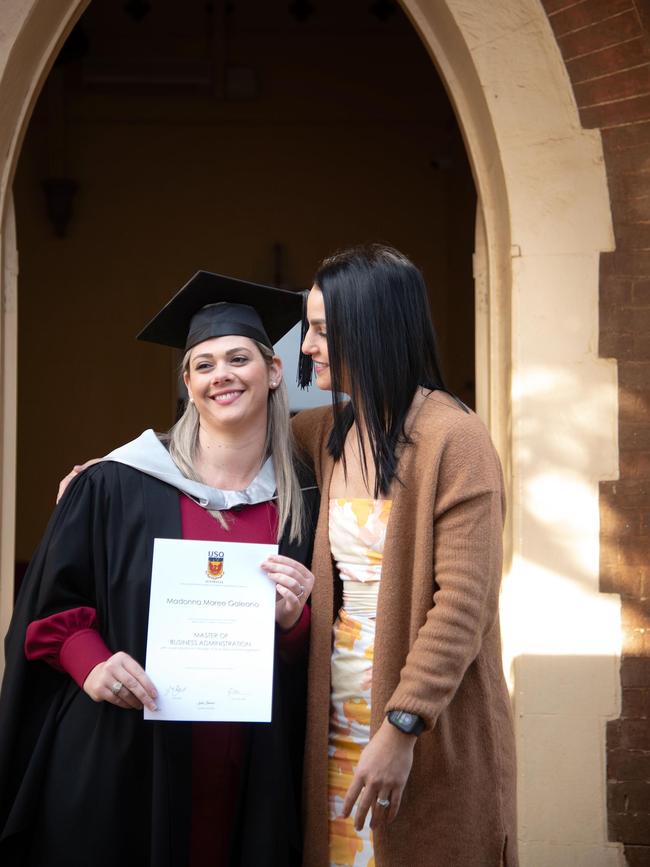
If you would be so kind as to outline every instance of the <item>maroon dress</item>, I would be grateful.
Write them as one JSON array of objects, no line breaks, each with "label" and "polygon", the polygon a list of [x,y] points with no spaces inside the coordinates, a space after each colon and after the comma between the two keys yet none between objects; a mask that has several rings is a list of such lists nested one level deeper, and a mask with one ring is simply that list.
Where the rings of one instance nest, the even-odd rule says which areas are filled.
[{"label": "maroon dress", "polygon": [[[197,723],[192,725],[192,817],[190,843],[190,867],[228,867],[232,829],[236,819],[237,800],[232,793],[236,792],[246,754],[248,723]],[[96,612],[94,608],[80,607],[61,612],[28,625],[25,642],[25,654],[28,660],[42,660],[59,670],[67,672],[81,688],[91,670],[118,650],[108,648],[96,628]],[[236,508],[224,513],[228,526],[227,530],[205,510],[185,495],[179,494],[182,538],[190,540],[244,542],[273,544],[277,537],[277,514],[274,505],[268,502]],[[309,607],[305,606],[297,624],[288,632],[278,632],[276,638],[278,652],[289,662],[306,652],[310,624]]]}]

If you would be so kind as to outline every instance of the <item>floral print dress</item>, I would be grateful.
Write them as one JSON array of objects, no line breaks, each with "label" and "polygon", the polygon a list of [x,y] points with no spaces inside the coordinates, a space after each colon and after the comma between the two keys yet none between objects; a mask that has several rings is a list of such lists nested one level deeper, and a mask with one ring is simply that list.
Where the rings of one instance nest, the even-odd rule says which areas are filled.
[{"label": "floral print dress", "polygon": [[373,841],[368,819],[361,833],[354,830],[353,817],[340,819],[341,808],[361,753],[370,738],[370,698],[377,603],[385,537],[392,501],[368,499],[330,499],[329,514],[329,533],[331,550],[343,585],[343,603],[333,627],[333,647],[331,665],[331,699],[328,756],[329,832],[330,867],[374,867]]}]

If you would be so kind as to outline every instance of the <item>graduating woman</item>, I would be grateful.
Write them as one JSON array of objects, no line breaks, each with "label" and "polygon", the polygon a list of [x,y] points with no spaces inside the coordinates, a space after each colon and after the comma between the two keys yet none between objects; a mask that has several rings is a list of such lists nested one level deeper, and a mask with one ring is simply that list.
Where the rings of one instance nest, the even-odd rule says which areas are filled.
[{"label": "graduating woman", "polygon": [[[516,867],[514,739],[510,705],[501,663],[498,603],[501,574],[504,491],[500,464],[485,427],[476,415],[447,393],[440,373],[425,284],[416,266],[393,248],[374,246],[346,251],[324,261],[309,292],[303,351],[313,363],[318,387],[333,391],[333,406],[304,411],[294,419],[294,433],[313,461],[322,498],[311,567],[317,577],[312,600],[304,807],[306,812],[304,864],[310,867],[395,867],[414,864],[432,867]],[[303,381],[311,380],[311,365],[304,365]],[[337,402],[342,391],[350,401]]]},{"label": "graduating woman", "polygon": [[[301,841],[297,794],[303,738],[304,670],[313,574],[302,564],[309,563],[314,486],[298,476],[290,443],[288,407],[280,360],[271,347],[300,318],[301,302],[294,294],[199,272],[146,327],[139,338],[184,349],[183,374],[190,400],[183,416],[165,438],[148,431],[77,478],[59,503],[22,584],[6,643],[6,670],[0,702],[0,864],[47,867],[151,865],[155,867],[292,865],[300,862]],[[279,543],[279,553],[262,564],[276,588],[277,631],[272,724],[144,722],[143,704],[155,714],[157,689],[143,670],[154,538]]]}]

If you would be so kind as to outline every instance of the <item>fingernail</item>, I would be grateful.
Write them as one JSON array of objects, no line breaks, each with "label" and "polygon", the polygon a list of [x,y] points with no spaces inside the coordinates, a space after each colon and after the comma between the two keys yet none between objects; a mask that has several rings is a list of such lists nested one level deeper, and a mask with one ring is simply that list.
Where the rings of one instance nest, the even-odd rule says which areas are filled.
[{"label": "fingernail", "polygon": [[150,705],[150,710],[153,711],[157,711],[158,709],[157,705],[153,704]]}]

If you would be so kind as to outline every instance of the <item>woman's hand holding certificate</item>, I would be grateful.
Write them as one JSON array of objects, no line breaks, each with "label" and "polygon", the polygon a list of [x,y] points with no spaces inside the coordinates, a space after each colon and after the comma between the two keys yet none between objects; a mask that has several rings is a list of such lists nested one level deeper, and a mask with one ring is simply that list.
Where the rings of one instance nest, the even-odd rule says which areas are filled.
[{"label": "woman's hand holding certificate", "polygon": [[279,627],[284,630],[289,630],[296,624],[312,591],[314,582],[314,575],[302,564],[290,558],[278,554],[268,557],[262,564],[262,568],[267,574],[270,579],[276,583],[276,608],[275,619]]}]

